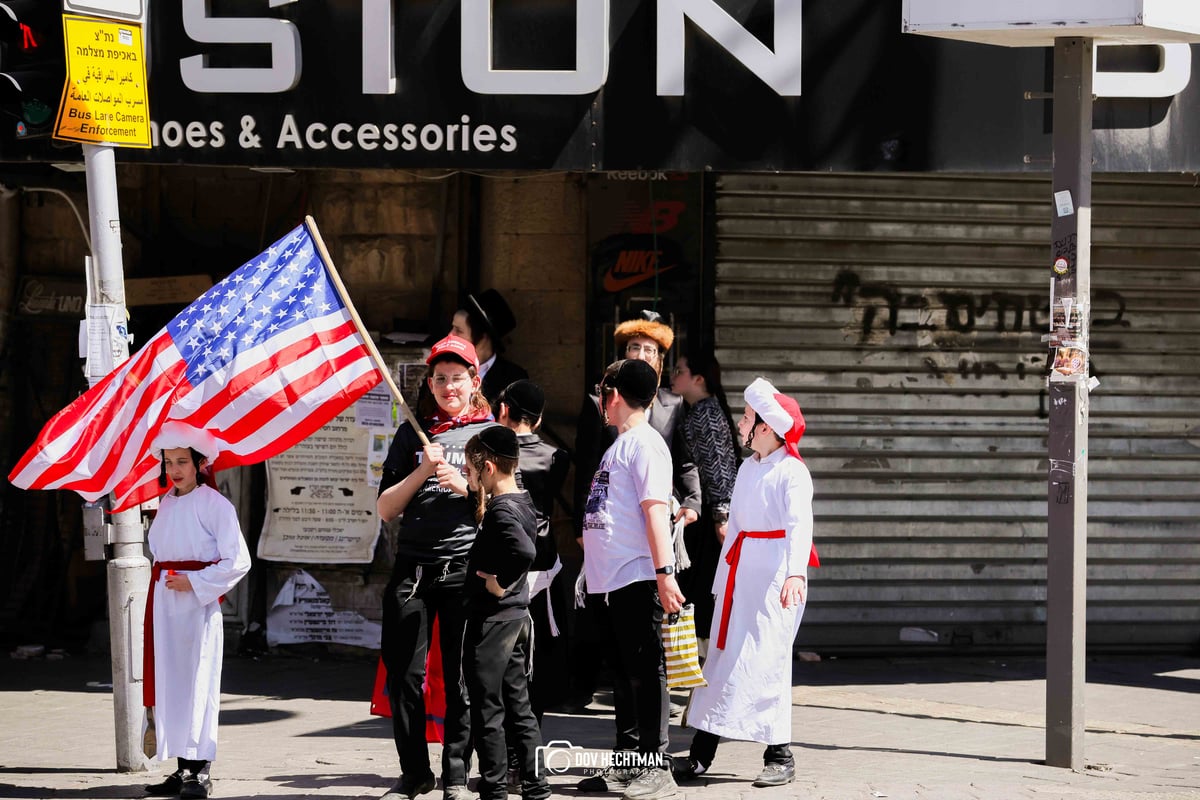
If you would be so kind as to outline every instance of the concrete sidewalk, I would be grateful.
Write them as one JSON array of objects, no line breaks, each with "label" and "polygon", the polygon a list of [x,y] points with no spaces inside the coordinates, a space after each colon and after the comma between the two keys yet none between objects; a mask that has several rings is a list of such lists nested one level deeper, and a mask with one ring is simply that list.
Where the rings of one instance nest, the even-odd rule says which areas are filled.
[{"label": "concrete sidewalk", "polygon": [[[753,789],[749,783],[761,767],[761,745],[724,742],[705,784],[682,788],[680,800],[728,798],[893,798],[997,798],[1062,798],[1163,800],[1200,797],[1200,659],[1178,657],[1094,658],[1088,662],[1086,770],[1079,773],[1044,766],[1044,664],[1036,659],[845,659],[796,664],[793,694],[797,782],[777,789]],[[397,776],[389,721],[367,714],[375,663],[275,656],[257,660],[231,657],[226,662],[220,753],[214,772],[216,798],[378,798]],[[163,766],[142,774],[116,774],[108,660],[0,661],[0,798],[140,798],[141,785],[170,770]],[[543,738],[601,750],[612,744],[612,717],[601,696],[586,715],[546,715]],[[555,794],[573,798],[580,773],[553,776]],[[686,752],[690,731],[672,725],[672,753]],[[422,797],[440,800],[440,790]]]}]

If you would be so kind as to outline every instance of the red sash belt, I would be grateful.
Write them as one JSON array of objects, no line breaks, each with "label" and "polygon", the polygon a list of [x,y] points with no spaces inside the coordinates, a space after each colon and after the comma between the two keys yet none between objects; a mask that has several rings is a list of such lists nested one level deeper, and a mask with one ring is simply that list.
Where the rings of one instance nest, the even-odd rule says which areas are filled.
[{"label": "red sash belt", "polygon": [[[782,530],[768,531],[739,531],[726,556],[726,561],[729,566],[728,576],[725,588],[721,623],[719,629],[716,647],[723,650],[725,647],[736,582],[736,576],[743,542],[746,538],[767,539],[782,539],[786,537],[786,531]],[[814,544],[810,552],[809,565],[814,567],[820,564]]]},{"label": "red sash belt", "polygon": [[143,653],[143,704],[147,707],[155,706],[153,611],[155,588],[163,571],[198,571],[218,562],[188,561],[157,561],[152,564],[151,580],[145,606]]}]

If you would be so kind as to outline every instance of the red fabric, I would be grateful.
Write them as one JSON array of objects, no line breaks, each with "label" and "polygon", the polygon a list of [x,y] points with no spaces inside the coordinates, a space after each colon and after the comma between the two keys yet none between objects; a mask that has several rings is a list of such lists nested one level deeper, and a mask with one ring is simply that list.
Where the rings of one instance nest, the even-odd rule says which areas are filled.
[{"label": "red fabric", "polygon": [[469,424],[478,422],[489,421],[493,419],[491,412],[487,409],[475,411],[470,409],[465,413],[456,417],[450,417],[443,414],[440,409],[427,421],[430,435],[435,435]]},{"label": "red fabric", "polygon": [[736,581],[736,576],[743,542],[747,538],[772,539],[781,539],[786,537],[786,532],[782,529],[770,531],[740,531],[726,556],[726,562],[730,565],[724,593],[722,616],[716,647],[723,650],[725,646]]},{"label": "red fabric", "polygon": [[426,734],[427,742],[436,743],[444,743],[444,723],[446,712],[446,695],[439,625],[435,616],[432,628],[430,645],[426,663],[426,672],[423,688],[426,717]]},{"label": "red fabric", "polygon": [[430,365],[437,359],[443,356],[450,356],[470,367],[474,367],[478,371],[480,364],[474,345],[466,339],[450,334],[435,344],[426,360],[426,364]]},{"label": "red fabric", "polygon": [[370,705],[370,714],[375,716],[392,717],[386,680],[387,676],[386,667],[381,656],[378,661],[375,680]]},{"label": "red fabric", "polygon": [[[721,624],[716,645],[718,649],[724,649],[726,641],[730,614],[732,607],[734,590],[736,583],[736,574],[740,558],[741,547],[746,538],[772,539],[786,538],[786,531],[782,530],[768,531],[740,531],[726,556],[726,562],[730,565],[724,595]],[[820,564],[815,545],[810,549],[809,566],[819,568]]]},{"label": "red fabric", "polygon": [[[439,627],[435,616],[432,628],[432,638],[426,662],[426,674],[423,690],[426,713],[426,731],[427,743],[444,743],[445,692],[439,636]],[[377,669],[370,709],[372,715],[386,717],[392,716],[386,680],[387,672],[381,657]]]},{"label": "red fabric", "polygon": [[803,461],[798,451],[798,443],[806,430],[806,423],[797,403],[793,398],[777,392],[774,397],[784,411],[792,418],[793,422],[791,429],[784,435],[785,447],[789,455]]},{"label": "red fabric", "polygon": [[[798,444],[806,429],[806,423],[802,413],[796,401],[790,397],[777,393],[774,398],[793,420],[793,425],[784,438],[786,452],[792,457],[804,462],[798,451]],[[810,551],[808,566],[816,568],[820,568],[820,560],[814,543]]]},{"label": "red fabric", "polygon": [[155,589],[163,571],[198,571],[218,562],[188,561],[157,561],[152,564],[151,578],[145,606],[143,652],[143,703],[145,707],[155,707],[155,672],[153,622],[153,609]]},{"label": "red fabric", "polygon": [[223,444],[213,470],[261,462],[295,445],[321,427],[383,379],[348,306],[335,287],[332,270],[323,260],[313,230],[302,224],[199,297],[134,355],[47,422],[36,440],[10,473],[11,483],[24,489],[70,489],[91,501],[113,493],[113,511],[124,510],[161,494],[159,455],[150,448],[155,436],[168,417],[212,432]]}]

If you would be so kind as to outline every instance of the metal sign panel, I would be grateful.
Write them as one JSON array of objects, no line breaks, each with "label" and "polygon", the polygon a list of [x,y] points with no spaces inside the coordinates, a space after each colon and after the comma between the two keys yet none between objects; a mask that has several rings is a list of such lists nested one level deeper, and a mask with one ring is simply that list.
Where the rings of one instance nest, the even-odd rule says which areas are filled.
[{"label": "metal sign panel", "polygon": [[58,112],[54,135],[58,139],[87,143],[146,148],[152,147],[144,46],[141,25],[81,16],[68,15],[63,17],[67,72],[67,80]]},{"label": "metal sign panel", "polygon": [[142,0],[64,0],[63,7],[65,12],[131,21],[145,23],[146,7]]},{"label": "metal sign panel", "polygon": [[960,0],[903,0],[903,27],[906,32],[987,44],[1026,47],[1052,46],[1055,38],[1076,36],[1092,38],[1099,42],[1131,44],[1155,44],[1200,41],[1200,6],[1192,0],[1008,0],[1003,3],[965,3]]},{"label": "metal sign panel", "polygon": [[[146,29],[151,75],[151,150],[121,152],[124,161],[285,168],[421,168],[501,170],[937,170],[1036,171],[1048,168],[1048,103],[1025,101],[1024,93],[1049,91],[1046,55],[1037,49],[980,47],[902,32],[901,2],[870,0],[776,2],[772,0],[594,0],[607,8],[607,25],[580,25],[575,0],[495,4],[492,15],[468,15],[463,4],[410,0],[272,4],[192,1],[155,4],[153,25]],[[1136,66],[1145,76],[1135,98],[1097,103],[1097,159],[1101,169],[1127,171],[1200,171],[1200,82],[1173,51],[1158,63]],[[37,142],[12,143],[0,125],[0,161],[63,161],[63,153]],[[490,41],[486,59],[471,43]]]}]

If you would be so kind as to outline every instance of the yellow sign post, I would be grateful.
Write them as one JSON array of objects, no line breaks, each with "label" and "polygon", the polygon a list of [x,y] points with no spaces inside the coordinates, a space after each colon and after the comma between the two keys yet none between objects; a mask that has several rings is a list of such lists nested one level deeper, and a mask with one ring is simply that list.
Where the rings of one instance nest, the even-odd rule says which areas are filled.
[{"label": "yellow sign post", "polygon": [[81,16],[63,15],[67,76],[53,138],[85,143],[148,148],[152,146],[144,45],[142,28],[138,24]]}]

